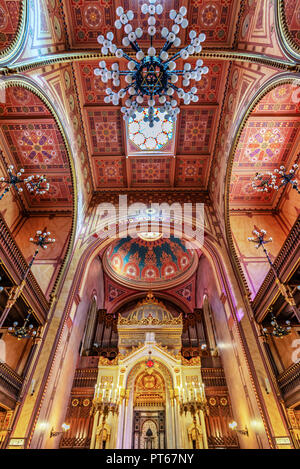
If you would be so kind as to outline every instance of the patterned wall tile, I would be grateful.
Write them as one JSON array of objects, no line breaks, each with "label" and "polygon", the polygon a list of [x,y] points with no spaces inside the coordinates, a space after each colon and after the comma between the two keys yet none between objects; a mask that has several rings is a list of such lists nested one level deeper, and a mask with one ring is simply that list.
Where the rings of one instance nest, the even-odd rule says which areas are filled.
[{"label": "patterned wall tile", "polygon": [[240,169],[253,167],[257,169],[262,168],[266,168],[271,169],[277,167],[281,163],[283,164],[287,162],[289,153],[295,141],[300,125],[300,117],[298,121],[282,117],[277,119],[271,118],[265,118],[264,120],[257,118],[251,118],[248,122],[241,136],[237,150],[234,165],[234,169]]},{"label": "patterned wall tile", "polygon": [[0,91],[5,94],[3,94],[0,104],[0,118],[7,116],[21,117],[22,116],[27,115],[32,117],[45,116],[45,115],[50,116],[50,112],[48,109],[37,96],[32,93],[24,88],[20,87],[13,87]]},{"label": "patterned wall tile", "polygon": [[232,40],[233,33],[235,29],[236,23],[235,19],[240,3],[234,0],[229,1],[225,0],[214,1],[206,0],[191,0],[189,3],[189,21],[192,28],[196,30],[197,33],[206,33],[206,44],[219,44],[230,45]]},{"label": "patterned wall tile", "polygon": [[68,0],[65,2],[68,12],[69,32],[72,45],[81,47],[94,46],[97,44],[97,38],[100,33],[104,34],[113,29],[115,19],[115,9],[112,4],[111,0],[100,0],[96,1],[82,0]]}]

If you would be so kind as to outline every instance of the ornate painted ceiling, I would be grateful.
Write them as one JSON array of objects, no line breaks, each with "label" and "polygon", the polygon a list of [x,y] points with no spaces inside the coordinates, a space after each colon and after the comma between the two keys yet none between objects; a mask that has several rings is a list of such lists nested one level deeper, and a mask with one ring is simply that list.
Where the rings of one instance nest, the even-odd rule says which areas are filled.
[{"label": "ornate painted ceiling", "polygon": [[103,265],[107,274],[118,282],[130,288],[134,288],[139,290],[158,289],[162,290],[166,288],[170,289],[174,286],[179,284],[190,278],[196,270],[198,263],[198,255],[195,250],[187,249],[183,241],[172,236],[169,238],[162,238],[151,240],[146,240],[139,237],[133,238],[129,237],[117,240],[110,245],[103,256]]},{"label": "ornate painted ceiling", "polygon": [[[18,1],[0,0],[0,69],[5,79],[16,79],[23,85],[8,88],[5,103],[0,102],[0,127],[1,149],[5,163],[25,168],[26,173],[46,173],[52,191],[38,198],[23,194],[17,196],[25,214],[39,213],[70,212],[77,205],[80,221],[90,200],[99,200],[104,192],[111,194],[162,191],[189,195],[191,189],[209,197],[224,234],[227,208],[236,211],[273,210],[279,206],[281,194],[254,193],[250,182],[257,171],[269,170],[284,164],[289,168],[299,154],[299,100],[295,103],[292,98],[299,87],[299,0],[286,2],[265,0],[164,0],[165,14],[158,21],[169,27],[168,11],[182,5],[188,8],[189,29],[181,31],[182,45],[186,44],[190,29],[205,33],[207,37],[201,56],[209,71],[198,84],[198,102],[187,106],[183,104],[170,142],[158,151],[142,152],[129,142],[120,107],[104,104],[106,86],[93,72],[102,58],[96,36],[112,30],[121,46],[121,33],[114,28],[116,6],[133,10],[136,16],[135,25],[145,26],[146,17],[139,12],[143,0],[46,0]],[[187,280],[184,276],[181,290],[188,296]],[[262,98],[252,110],[252,103],[258,96]],[[29,84],[37,92],[29,91],[23,83]],[[117,60],[107,57],[108,66]],[[267,94],[262,91],[267,87],[271,88]],[[120,68],[126,65],[119,59]],[[154,41],[162,43],[158,35]],[[236,150],[231,153],[236,140]]]},{"label": "ornate painted ceiling", "polygon": [[27,89],[15,86],[6,89],[5,103],[0,103],[0,127],[1,149],[7,165],[12,164],[16,169],[25,168],[24,177],[31,175],[41,174],[45,175],[50,185],[49,191],[42,195],[33,195],[24,189],[21,197],[25,210],[41,210],[71,211],[73,203],[73,189],[68,157],[63,137],[53,116],[41,99]]},{"label": "ornate painted ceiling", "polygon": [[277,191],[257,192],[252,187],[253,175],[257,172],[263,173],[267,171],[272,171],[282,165],[288,168],[297,160],[300,148],[300,106],[299,101],[295,99],[296,86],[292,84],[284,84],[269,92],[255,107],[248,120],[240,138],[234,160],[230,189],[230,209],[242,207],[243,209],[274,208],[280,196]]},{"label": "ornate painted ceiling", "polygon": [[0,53],[4,51],[10,47],[14,41],[18,32],[18,28],[20,19],[20,11],[22,8],[22,2],[19,0],[3,0],[0,4]]}]

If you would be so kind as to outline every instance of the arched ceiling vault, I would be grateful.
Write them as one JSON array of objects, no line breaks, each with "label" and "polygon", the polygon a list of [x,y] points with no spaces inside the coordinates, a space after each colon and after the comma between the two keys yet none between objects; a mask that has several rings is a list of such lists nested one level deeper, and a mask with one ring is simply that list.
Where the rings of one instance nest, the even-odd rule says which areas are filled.
[{"label": "arched ceiling vault", "polygon": [[[180,3],[186,6],[191,27],[205,33],[207,37],[201,57],[209,68],[209,74],[200,82],[199,103],[182,107],[174,138],[174,143],[168,154],[142,155],[131,154],[126,143],[126,128],[120,116],[120,109],[104,104],[105,87],[95,77],[93,71],[101,57],[96,39],[98,34],[114,29],[115,7],[119,5],[132,9],[138,14],[135,1],[94,2],[69,0],[17,1],[15,7],[21,12],[18,24],[15,19],[10,46],[0,54],[0,73],[36,83],[49,99],[56,110],[71,147],[77,178],[78,201],[80,216],[77,224],[78,232],[87,206],[92,195],[114,192],[145,190],[164,190],[188,194],[191,189],[210,195],[225,234],[228,205],[223,202],[228,186],[224,178],[231,170],[231,150],[232,136],[237,135],[244,125],[243,119],[253,100],[270,83],[281,77],[296,77],[299,72],[298,37],[295,33],[295,17],[291,8],[285,8],[282,0],[271,1],[234,0],[228,1],[184,0]],[[179,6],[177,0],[165,0],[166,12]],[[298,10],[299,0],[293,0],[294,10]],[[116,32],[117,42],[121,41],[120,32]],[[0,1],[1,8],[7,6],[5,0]],[[183,32],[181,40],[185,43],[186,37]],[[144,17],[138,17],[139,23],[143,23]]]},{"label": "arched ceiling vault", "polygon": [[[299,205],[296,192],[290,187],[283,189],[279,192],[272,190],[268,192],[257,192],[252,188],[251,183],[256,172],[264,173],[275,169],[284,166],[289,170],[293,163],[299,163],[299,142],[300,126],[299,107],[300,75],[288,74],[282,74],[273,78],[257,92],[242,116],[240,124],[234,136],[228,163],[226,177],[225,218],[227,238],[232,256],[232,260],[242,283],[253,299],[258,291],[270,267],[263,251],[257,251],[247,238],[252,235],[252,229],[265,229],[273,241],[268,247],[268,251],[272,259],[276,258],[288,235],[299,215]],[[291,272],[296,267],[291,265]]]}]

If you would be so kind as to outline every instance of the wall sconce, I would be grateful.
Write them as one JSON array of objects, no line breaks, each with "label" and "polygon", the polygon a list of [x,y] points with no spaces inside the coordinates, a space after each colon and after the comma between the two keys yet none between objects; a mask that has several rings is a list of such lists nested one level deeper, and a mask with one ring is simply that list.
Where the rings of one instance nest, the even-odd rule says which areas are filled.
[{"label": "wall sconce", "polygon": [[70,429],[70,425],[65,423],[62,424],[62,429],[64,430],[60,431],[54,431],[53,426],[50,433],[50,438],[55,437],[63,433],[64,433]]},{"label": "wall sconce", "polygon": [[240,429],[237,429],[237,422],[235,421],[231,421],[233,422],[229,423],[229,428],[234,431],[243,435],[249,436],[247,427],[245,425],[245,429],[244,430]]}]

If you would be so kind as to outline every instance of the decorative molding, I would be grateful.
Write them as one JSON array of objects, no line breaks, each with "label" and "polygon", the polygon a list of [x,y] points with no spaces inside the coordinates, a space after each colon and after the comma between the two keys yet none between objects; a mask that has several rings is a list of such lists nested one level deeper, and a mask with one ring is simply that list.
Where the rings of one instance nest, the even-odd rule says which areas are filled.
[{"label": "decorative molding", "polygon": [[296,60],[299,64],[300,56],[300,46],[294,40],[290,32],[289,28],[287,24],[285,12],[285,4],[284,6],[286,0],[275,0],[275,26],[277,31],[277,35],[281,46],[291,59]]},{"label": "decorative molding", "polygon": [[[71,63],[90,60],[100,60],[112,58],[114,57],[110,54],[104,56],[100,53],[96,51],[89,51],[85,52],[80,51],[62,52],[54,54],[49,54],[46,58],[32,59],[17,63],[6,67],[0,68],[0,74],[9,75],[52,65],[59,63]],[[199,58],[204,59],[217,59],[227,61],[249,62],[267,66],[285,71],[296,71],[300,70],[300,66],[295,62],[278,58],[271,57],[263,54],[241,51],[229,51],[222,49],[210,49],[208,48],[200,54],[194,54],[195,59]],[[127,55],[134,57],[134,53],[130,53]]]},{"label": "decorative molding", "polygon": [[27,34],[29,21],[29,0],[21,0],[19,16],[19,20],[17,30],[14,38],[11,44],[0,52],[0,68],[2,65],[3,69],[10,67],[6,64],[11,63],[15,60],[17,55],[20,53],[25,40],[27,38]]}]

